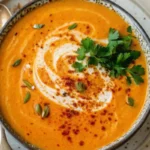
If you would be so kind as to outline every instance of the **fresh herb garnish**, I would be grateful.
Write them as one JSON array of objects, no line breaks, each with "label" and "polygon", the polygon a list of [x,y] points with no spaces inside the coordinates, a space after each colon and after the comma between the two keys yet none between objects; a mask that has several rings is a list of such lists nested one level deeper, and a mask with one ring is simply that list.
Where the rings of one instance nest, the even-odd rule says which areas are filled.
[{"label": "fresh herb garnish", "polygon": [[50,109],[49,106],[45,106],[42,112],[42,118],[44,118],[48,117],[50,113]]},{"label": "fresh herb garnish", "polygon": [[80,92],[84,92],[86,89],[86,85],[85,84],[81,82],[77,82],[75,85],[77,91]]},{"label": "fresh herb garnish", "polygon": [[135,102],[133,98],[129,97],[128,98],[127,103],[128,105],[133,107],[135,104]]},{"label": "fresh herb garnish", "polygon": [[42,113],[42,108],[40,104],[36,104],[35,107],[35,112],[39,115],[43,114]]},{"label": "fresh herb garnish", "polygon": [[78,26],[77,23],[75,23],[68,27],[69,30],[73,30],[74,29]]},{"label": "fresh herb garnish", "polygon": [[33,90],[34,88],[34,87],[29,81],[25,80],[23,80],[24,83],[28,88]]},{"label": "fresh herb garnish", "polygon": [[31,96],[30,92],[27,92],[24,99],[24,104],[28,102],[30,100]]},{"label": "fresh herb garnish", "polygon": [[42,24],[34,24],[33,27],[35,29],[40,29],[44,27],[46,25]]},{"label": "fresh herb garnish", "polygon": [[132,27],[130,25],[127,29],[127,31],[128,33],[132,33]]},{"label": "fresh herb garnish", "polygon": [[72,65],[74,67],[76,71],[81,72],[87,67],[82,64],[83,63],[76,62]]},{"label": "fresh herb garnish", "polygon": [[12,66],[15,67],[19,66],[21,64],[22,60],[23,59],[20,59],[16,60]]},{"label": "fresh herb garnish", "polygon": [[[107,46],[103,46],[94,42],[92,39],[88,38],[83,39],[81,42],[81,46],[77,51],[77,61],[72,65],[75,69],[76,71],[81,72],[85,70],[88,66],[92,65],[96,66],[99,64],[106,69],[109,73],[110,77],[117,78],[121,76],[126,76],[127,83],[129,86],[132,82],[132,80],[138,85],[144,82],[143,78],[142,77],[145,73],[145,72],[144,68],[140,65],[133,65],[133,62],[140,57],[141,53],[140,51],[136,50],[131,50],[133,36],[130,34],[126,36],[122,36],[117,30],[111,28],[109,31],[108,42]],[[131,27],[127,27],[130,29],[128,29],[131,33]],[[86,64],[84,63],[86,65],[83,65],[83,61],[85,62],[86,60]]]}]

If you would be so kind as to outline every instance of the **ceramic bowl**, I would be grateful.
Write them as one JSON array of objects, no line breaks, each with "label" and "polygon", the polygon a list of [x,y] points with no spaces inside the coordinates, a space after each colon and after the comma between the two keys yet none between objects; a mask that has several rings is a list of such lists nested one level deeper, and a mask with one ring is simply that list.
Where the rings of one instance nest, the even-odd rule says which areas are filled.
[{"label": "ceramic bowl", "polygon": [[[110,0],[89,0],[89,1],[103,5],[108,8],[113,10],[119,14],[122,18],[132,26],[135,33],[141,44],[141,45],[146,57],[148,69],[148,86],[146,100],[142,110],[138,118],[135,122],[131,129],[128,132],[118,139],[110,144],[100,149],[103,150],[114,150],[130,138],[141,126],[144,122],[149,113],[150,103],[150,40],[146,33],[143,29],[141,25],[135,20],[133,16],[132,16],[126,11],[122,8],[114,3],[109,1]],[[30,3],[26,5],[20,10],[14,14],[11,18],[6,24],[0,32],[0,45],[3,41],[3,40],[7,34],[15,24],[17,22],[23,17],[33,10],[40,6],[41,6],[47,3],[50,3],[55,0],[37,0],[35,1]],[[31,144],[26,141],[15,132],[9,125],[4,118],[0,112],[0,120],[5,129],[7,129],[9,133],[10,133],[21,143],[26,147],[33,150],[38,150],[40,149]]]}]

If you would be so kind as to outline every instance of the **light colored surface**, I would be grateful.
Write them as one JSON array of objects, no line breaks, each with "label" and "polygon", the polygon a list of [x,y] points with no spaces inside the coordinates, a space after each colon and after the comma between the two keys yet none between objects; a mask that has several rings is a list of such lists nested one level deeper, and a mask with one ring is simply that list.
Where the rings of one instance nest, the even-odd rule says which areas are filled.
[{"label": "light colored surface", "polygon": [[[138,6],[134,4],[131,0],[112,0],[124,8],[136,18],[140,23],[146,31],[150,37],[150,32],[149,28],[150,26],[149,11],[150,9],[146,11],[144,11],[145,9],[143,8],[149,8],[150,4],[150,0],[133,0],[138,2],[141,1],[143,2],[138,3]],[[119,148],[116,150],[150,150],[150,145],[148,145],[150,141],[148,137],[150,136],[150,115],[147,120],[144,124],[143,126],[132,138]],[[7,133],[7,136],[10,144],[13,150],[27,150],[18,143],[11,135]],[[12,0],[7,3],[12,12],[14,9],[14,5],[17,9],[17,6],[20,7],[20,5],[18,5],[18,2],[22,4],[24,4],[30,0]],[[139,4],[143,4],[142,7],[142,8],[143,9],[139,8]],[[143,7],[144,5],[147,7]]]},{"label": "light colored surface", "polygon": [[6,140],[5,141],[6,137],[4,131],[0,125],[0,139],[2,139],[0,142],[0,150],[11,150],[11,149]]},{"label": "light colored surface", "polygon": [[150,0],[133,0],[134,2],[138,4],[138,5],[142,7],[142,9],[146,11],[146,12],[150,17]]},{"label": "light colored surface", "polygon": [[0,5],[0,28],[6,23],[9,18],[10,18],[11,14],[7,7],[5,5],[1,4]]}]

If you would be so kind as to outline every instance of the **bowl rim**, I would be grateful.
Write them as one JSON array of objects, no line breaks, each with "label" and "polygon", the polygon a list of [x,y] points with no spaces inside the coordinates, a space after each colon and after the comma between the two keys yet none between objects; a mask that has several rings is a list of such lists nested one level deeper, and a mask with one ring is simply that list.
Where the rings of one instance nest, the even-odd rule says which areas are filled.
[{"label": "bowl rim", "polygon": [[[120,146],[126,142],[136,134],[136,133],[142,126],[148,117],[148,116],[150,112],[150,103],[145,112],[145,113],[139,122],[139,124],[135,126],[127,136],[123,137],[124,138],[120,140],[121,136],[118,140],[120,141],[114,141],[114,143],[110,143],[109,145],[104,146],[104,150],[114,150],[114,148],[119,148],[119,146]],[[4,129],[5,128],[21,145],[22,145],[26,148],[29,148],[35,150],[41,150],[30,143],[26,141],[10,126],[0,112],[0,123]],[[118,9],[124,13],[125,13],[127,17],[131,19],[136,25],[138,28],[138,29],[144,38],[150,49],[150,38],[139,22],[127,11],[123,8],[114,2],[109,0],[99,0],[101,3],[101,1],[107,4],[109,4]],[[13,14],[0,31],[0,35],[2,35],[4,31],[14,18],[16,18],[18,14],[19,14],[24,10],[33,5],[44,0],[34,0],[36,1],[32,1],[23,6],[23,7]],[[45,0],[45,4],[43,1],[42,6],[46,4],[46,3],[50,3],[53,1],[57,1],[55,0]],[[93,4],[94,3],[98,2],[96,0],[92,0]],[[15,22],[17,23],[21,18],[20,18]],[[32,10],[28,12],[32,12],[34,10]],[[27,15],[28,13],[23,16],[23,17]],[[38,5],[35,9],[39,7]],[[5,37],[8,33],[7,34],[3,36]],[[8,30],[11,30],[12,26],[11,28]],[[1,42],[0,40],[0,44],[1,46]],[[14,22],[13,26],[15,24]],[[129,132],[128,130],[127,134]],[[108,148],[105,147],[109,146],[108,147]],[[118,13],[117,11],[116,13]]]}]

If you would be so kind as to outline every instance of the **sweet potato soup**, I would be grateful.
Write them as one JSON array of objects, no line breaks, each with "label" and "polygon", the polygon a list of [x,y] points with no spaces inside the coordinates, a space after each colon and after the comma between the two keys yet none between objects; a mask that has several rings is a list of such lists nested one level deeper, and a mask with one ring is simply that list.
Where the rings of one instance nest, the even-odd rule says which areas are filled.
[{"label": "sweet potato soup", "polygon": [[23,139],[44,150],[97,150],[111,143],[126,133],[132,126],[138,117],[142,109],[145,102],[147,87],[147,71],[145,57],[139,42],[134,35],[132,27],[125,22],[117,13],[101,5],[96,4],[79,0],[74,1],[70,0],[61,0],[56,2],[52,2],[38,8],[31,12],[20,20],[7,35],[0,47],[0,110],[9,124]]}]

